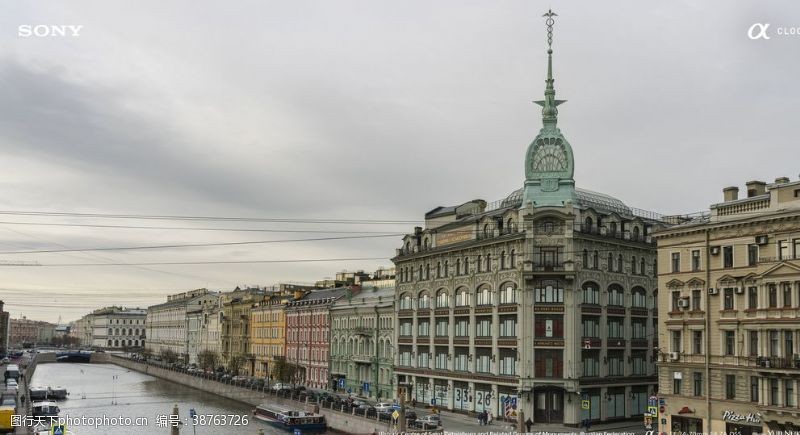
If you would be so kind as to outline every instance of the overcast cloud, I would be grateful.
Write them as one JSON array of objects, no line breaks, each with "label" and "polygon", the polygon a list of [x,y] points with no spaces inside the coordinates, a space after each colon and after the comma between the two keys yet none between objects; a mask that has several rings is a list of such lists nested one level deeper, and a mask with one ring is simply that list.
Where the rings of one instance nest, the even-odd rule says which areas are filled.
[{"label": "overcast cloud", "polygon": [[[113,2],[95,1],[48,2],[30,1],[4,4],[0,19],[0,154],[2,158],[0,211],[12,210],[294,218],[420,220],[427,210],[476,198],[497,200],[523,185],[525,149],[540,127],[540,112],[531,101],[542,98],[547,45],[541,15],[551,6],[559,15],[553,40],[557,97],[569,101],[560,107],[559,125],[575,149],[577,186],[615,195],[630,205],[669,214],[700,211],[722,198],[721,187],[756,179],[771,181],[780,176],[798,177],[800,36],[751,41],[746,30],[755,22],[800,28],[800,3],[788,1],[734,4],[730,2],[452,1]],[[268,285],[283,281],[313,281],[345,268],[371,270],[388,264],[400,237],[148,251],[42,254],[1,254],[22,250],[311,238],[316,234],[122,229],[20,225],[13,222],[188,226],[192,223],[0,216],[0,261],[52,263],[95,263],[380,257],[385,260],[320,263],[219,265],[210,266],[2,267],[0,296],[14,317],[72,320],[93,309],[113,303],[144,306],[162,301],[166,294],[198,287],[227,290],[236,285]],[[219,222],[202,225],[221,227],[363,231],[391,234],[411,231],[414,224],[378,225],[239,224]],[[18,37],[18,25],[83,25],[79,37]]]}]

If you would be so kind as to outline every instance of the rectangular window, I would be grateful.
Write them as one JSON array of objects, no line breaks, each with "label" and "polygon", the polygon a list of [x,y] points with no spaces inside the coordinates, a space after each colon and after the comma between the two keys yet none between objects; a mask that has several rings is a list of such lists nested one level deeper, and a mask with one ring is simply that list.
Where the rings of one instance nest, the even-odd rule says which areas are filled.
[{"label": "rectangular window", "polygon": [[490,373],[490,355],[486,354],[482,355],[478,355],[476,362],[476,371],[480,373]]},{"label": "rectangular window", "polygon": [[535,318],[535,336],[538,338],[563,338],[563,316],[559,315],[537,315]]},{"label": "rectangular window", "polygon": [[680,291],[673,291],[671,294],[671,310],[674,312],[680,311],[679,301],[680,299]]},{"label": "rectangular window", "polygon": [[751,402],[759,402],[759,385],[758,378],[754,376],[750,378],[750,398]]},{"label": "rectangular window", "polygon": [[734,288],[724,288],[724,310],[733,310],[734,308]]},{"label": "rectangular window", "polygon": [[735,399],[736,393],[736,375],[726,375],[725,391],[725,395],[726,399]]},{"label": "rectangular window", "polygon": [[794,386],[794,380],[786,379],[784,382],[784,390],[785,394],[784,407],[795,407]]},{"label": "rectangular window", "polygon": [[800,259],[800,238],[796,239],[793,239],[793,250],[794,258],[796,259]]},{"label": "rectangular window", "polygon": [[778,241],[778,258],[779,260],[783,260],[790,259],[791,258],[789,254],[789,241],[787,240],[780,240],[782,241]]},{"label": "rectangular window", "polygon": [[607,324],[608,328],[607,334],[609,339],[620,339],[624,338],[624,318],[610,317]]},{"label": "rectangular window", "polygon": [[770,356],[775,357],[779,356],[779,331],[775,330],[769,330],[770,350]]},{"label": "rectangular window", "polygon": [[778,379],[774,378],[769,379],[770,385],[770,405],[777,406],[779,405],[779,386]]},{"label": "rectangular window", "polygon": [[694,396],[698,396],[698,397],[703,395],[703,386],[702,373],[700,372],[694,372],[693,375],[693,390]]},{"label": "rectangular window", "polygon": [[673,394],[678,395],[680,395],[682,391],[682,379],[678,378],[674,378],[673,381]]},{"label": "rectangular window", "polygon": [[535,375],[536,377],[557,378],[561,378],[563,375],[563,350],[547,349],[536,350]]},{"label": "rectangular window", "polygon": [[786,307],[791,307],[792,305],[791,283],[782,283],[781,285],[782,289],[783,301],[783,306]]},{"label": "rectangular window", "polygon": [[591,286],[586,286],[583,291],[583,303],[588,304],[599,304],[599,288]]},{"label": "rectangular window", "polygon": [[446,348],[442,349],[437,347],[436,350],[435,364],[435,368],[445,370],[447,369],[447,358],[448,354]]},{"label": "rectangular window", "polygon": [[586,377],[595,377],[599,376],[599,351],[593,350],[583,350],[583,375]]},{"label": "rectangular window", "polygon": [[792,358],[794,353],[793,338],[793,330],[784,330],[783,333],[784,333],[785,351],[784,355],[788,358]]},{"label": "rectangular window", "polygon": [[676,252],[675,252],[671,254],[672,273],[679,272],[680,272],[680,253]]},{"label": "rectangular window", "polygon": [[455,337],[465,337],[469,336],[469,318],[457,318],[456,321]]},{"label": "rectangular window", "polygon": [[733,246],[724,246],[723,249],[723,268],[732,268],[734,263],[734,253]]},{"label": "rectangular window", "polygon": [[748,286],[748,309],[756,309],[758,305],[757,289],[758,288],[754,286],[750,286],[749,288]]},{"label": "rectangular window", "polygon": [[516,296],[517,294],[516,289],[512,286],[506,286],[505,288],[501,289],[500,294],[500,304],[513,304],[517,302]]},{"label": "rectangular window", "polygon": [[703,353],[702,342],[703,344],[703,331],[697,330],[693,330],[693,353],[697,355],[702,355]]},{"label": "rectangular window", "polygon": [[487,317],[482,317],[480,318],[476,318],[476,330],[475,337],[487,337],[491,336],[491,318]]},{"label": "rectangular window", "polygon": [[422,352],[418,354],[418,362],[417,367],[425,368],[429,368],[430,358],[430,354],[427,352]]},{"label": "rectangular window", "polygon": [[516,375],[516,359],[515,355],[506,354],[501,356],[500,363],[500,375],[504,375],[511,376]]},{"label": "rectangular window", "polygon": [[749,331],[749,356],[758,356],[758,331]]},{"label": "rectangular window", "polygon": [[449,337],[449,322],[446,318],[444,319],[436,319],[436,337]]},{"label": "rectangular window", "polygon": [[410,320],[404,320],[400,322],[400,328],[399,335],[402,336],[411,336],[412,334],[412,321]]},{"label": "rectangular window", "polygon": [[418,336],[423,336],[423,337],[431,335],[430,334],[430,323],[429,319],[424,321],[419,321],[418,326]]},{"label": "rectangular window", "polygon": [[695,311],[702,311],[701,306],[701,297],[702,291],[700,290],[692,290],[692,310]]},{"label": "rectangular window", "polygon": [[608,350],[608,376],[624,376],[624,351],[620,350]]},{"label": "rectangular window", "polygon": [[777,306],[777,286],[774,284],[768,284],[768,297],[769,307],[772,308],[776,308]]},{"label": "rectangular window", "polygon": [[499,318],[500,324],[500,337],[517,337],[516,328],[516,315],[510,316],[502,316]]},{"label": "rectangular window", "polygon": [[455,359],[454,366],[454,370],[461,371],[468,371],[468,351],[466,350],[461,351],[457,349]]},{"label": "rectangular window", "polygon": [[631,318],[632,335],[631,339],[647,339],[646,328],[647,328],[646,319],[642,318]]},{"label": "rectangular window", "polygon": [[692,253],[692,271],[699,271],[701,262],[700,261],[700,250],[693,250]]},{"label": "rectangular window", "polygon": [[647,368],[648,364],[647,360],[646,351],[632,351],[632,375],[647,375]]},{"label": "rectangular window", "polygon": [[535,291],[535,303],[563,303],[563,288],[561,288],[559,281],[543,281]]},{"label": "rectangular window", "polygon": [[758,264],[758,260],[759,250],[758,245],[752,244],[748,246],[748,265],[750,266],[754,266]]},{"label": "rectangular window", "polygon": [[725,331],[724,335],[725,339],[725,356],[731,356],[735,355],[735,331]]},{"label": "rectangular window", "polygon": [[672,346],[671,351],[674,352],[680,352],[682,351],[681,340],[681,331],[672,331]]},{"label": "rectangular window", "polygon": [[583,332],[583,337],[595,338],[599,336],[599,317],[584,316],[582,320]]}]

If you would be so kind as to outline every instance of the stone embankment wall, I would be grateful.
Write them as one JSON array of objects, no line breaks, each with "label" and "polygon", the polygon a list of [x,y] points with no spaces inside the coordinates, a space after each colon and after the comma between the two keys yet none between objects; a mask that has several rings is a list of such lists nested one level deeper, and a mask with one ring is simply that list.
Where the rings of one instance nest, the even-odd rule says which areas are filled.
[{"label": "stone embankment wall", "polygon": [[[294,409],[302,407],[309,411],[313,411],[314,403],[304,404],[299,402],[232,385],[223,384],[219,382],[133,361],[125,358],[100,354],[96,360],[93,355],[92,362],[109,362],[133,370],[203,391],[255,406],[265,402]],[[318,411],[325,415],[329,427],[334,430],[349,434],[368,434],[389,432],[389,425],[384,422],[328,409],[322,409]]]}]

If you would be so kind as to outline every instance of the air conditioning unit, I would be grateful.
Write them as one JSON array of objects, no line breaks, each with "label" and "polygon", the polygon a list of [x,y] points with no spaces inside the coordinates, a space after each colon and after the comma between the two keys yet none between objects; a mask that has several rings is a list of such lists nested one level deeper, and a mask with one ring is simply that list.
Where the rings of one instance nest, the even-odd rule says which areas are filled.
[{"label": "air conditioning unit", "polygon": [[681,308],[688,308],[690,305],[690,301],[687,299],[680,299],[678,302],[678,306]]},{"label": "air conditioning unit", "polygon": [[756,244],[760,245],[764,245],[768,244],[768,236],[766,235],[759,235],[755,237],[755,240]]},{"label": "air conditioning unit", "polygon": [[711,255],[719,255],[720,251],[720,247],[718,246],[712,246],[711,248],[710,246],[710,251]]},{"label": "air conditioning unit", "polygon": [[717,295],[719,291],[719,289],[715,288],[709,288],[708,291],[709,294],[712,295]]},{"label": "air conditioning unit", "polygon": [[670,352],[669,356],[671,361],[678,361],[679,359],[679,352]]},{"label": "air conditioning unit", "polygon": [[745,293],[745,289],[742,287],[735,287],[735,293],[738,294],[743,294]]}]

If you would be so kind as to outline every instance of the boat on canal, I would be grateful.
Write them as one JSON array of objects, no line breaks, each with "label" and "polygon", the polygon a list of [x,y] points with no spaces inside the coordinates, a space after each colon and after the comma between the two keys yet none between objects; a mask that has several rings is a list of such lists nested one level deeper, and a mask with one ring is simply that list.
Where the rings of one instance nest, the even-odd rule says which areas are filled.
[{"label": "boat on canal", "polygon": [[49,389],[45,386],[36,385],[38,386],[31,386],[29,389],[29,397],[32,402],[46,400],[48,397]]},{"label": "boat on canal", "polygon": [[66,400],[68,393],[66,388],[61,386],[57,386],[55,387],[48,387],[48,397],[52,399],[59,400]]},{"label": "boat on canal", "polygon": [[321,414],[296,410],[287,410],[277,409],[266,404],[262,404],[255,408],[253,412],[254,418],[261,420],[275,427],[288,431],[300,430],[304,433],[309,432],[324,432],[327,428],[325,416]]}]

